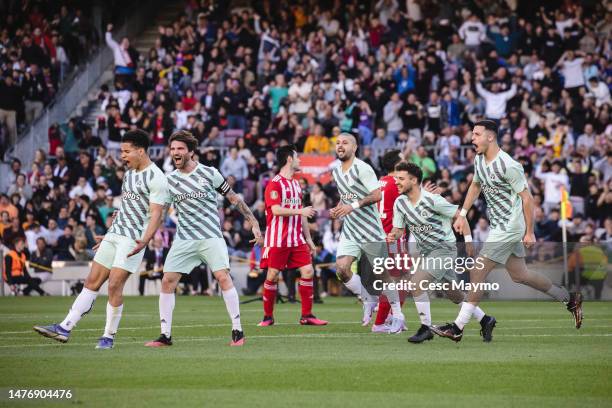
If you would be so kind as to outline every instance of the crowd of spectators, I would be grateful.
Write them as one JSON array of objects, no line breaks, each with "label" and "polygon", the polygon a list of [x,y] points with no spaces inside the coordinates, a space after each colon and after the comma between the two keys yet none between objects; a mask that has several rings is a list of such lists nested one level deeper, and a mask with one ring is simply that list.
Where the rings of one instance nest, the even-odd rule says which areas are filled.
[{"label": "crowd of spectators", "polygon": [[[74,120],[49,129],[50,151],[40,151],[32,164],[14,162],[10,194],[0,199],[5,245],[16,234],[47,234],[59,260],[91,257],[92,237],[108,227],[125,171],[114,157],[123,132],[134,127],[149,131],[159,166],[168,173],[173,168],[165,146],[172,131],[187,128],[200,140],[199,162],[219,168],[236,191],[243,194],[263,225],[265,221],[260,192],[275,169],[274,148],[291,142],[302,152],[321,155],[333,154],[335,138],[342,131],[354,132],[360,139],[360,156],[382,176],[379,159],[388,149],[400,149],[405,158],[421,166],[425,177],[435,181],[449,200],[460,205],[473,176],[472,123],[486,117],[499,123],[499,146],[523,164],[536,204],[536,239],[560,242],[561,236],[559,205],[563,188],[570,193],[574,216],[568,224],[569,241],[612,242],[612,127],[609,122],[611,102],[612,3],[592,1],[530,2],[480,0],[407,1],[385,0],[366,2],[354,1],[257,2],[252,9],[229,10],[228,2],[187,1],[185,12],[170,25],[159,28],[159,37],[147,55],[135,55],[127,39],[114,39],[109,25],[105,41],[115,54],[116,75],[113,87],[102,87],[99,97],[105,112],[93,129]],[[321,262],[333,261],[340,225],[327,220],[327,210],[338,201],[334,185],[302,182],[307,201],[319,209],[319,216],[310,224],[319,246]],[[241,258],[258,257],[248,244],[247,229],[238,212],[225,200],[220,207],[223,233],[232,254]],[[477,241],[486,239],[488,227],[484,201],[480,199],[468,215]],[[173,221],[170,216],[160,234],[172,235]],[[171,237],[163,240],[164,248],[171,244]]]},{"label": "crowd of spectators", "polygon": [[7,1],[0,4],[0,13],[3,17],[0,21],[0,159],[4,155],[4,151],[15,143],[18,131],[41,114],[43,108],[53,100],[60,86],[72,69],[84,61],[97,42],[91,19],[83,7],[74,6],[68,2],[28,1]]}]

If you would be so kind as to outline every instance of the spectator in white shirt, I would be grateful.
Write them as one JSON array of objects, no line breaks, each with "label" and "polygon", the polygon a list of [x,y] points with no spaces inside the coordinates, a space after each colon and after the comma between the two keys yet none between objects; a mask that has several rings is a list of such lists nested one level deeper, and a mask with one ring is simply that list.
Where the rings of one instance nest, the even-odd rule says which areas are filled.
[{"label": "spectator in white shirt", "polygon": [[576,89],[585,85],[584,77],[582,67],[584,59],[582,58],[575,58],[575,52],[571,50],[567,50],[562,56],[556,64],[555,67],[561,67],[561,73],[564,78],[564,88],[570,90]]},{"label": "spectator in white shirt", "polygon": [[476,87],[478,94],[486,101],[485,116],[489,119],[499,120],[505,116],[507,104],[507,101],[514,97],[517,91],[516,84],[512,84],[511,88],[507,91],[499,93],[500,87],[499,83],[493,83],[491,91],[486,90],[481,84],[480,82],[477,82]]},{"label": "spectator in white shirt", "polygon": [[589,91],[595,98],[595,104],[598,108],[605,104],[611,104],[611,100],[610,91],[606,83],[599,80],[596,76],[589,78],[588,82],[587,87]]},{"label": "spectator in white shirt", "polygon": [[535,176],[544,182],[544,200],[543,207],[547,216],[552,209],[558,207],[561,200],[561,196],[562,188],[569,192],[569,179],[566,173],[561,173],[562,165],[560,161],[554,160],[551,166],[551,171],[542,172],[542,162],[536,168]]},{"label": "spectator in white shirt", "polygon": [[482,41],[486,40],[486,27],[479,19],[476,15],[472,14],[467,21],[465,21],[459,29],[459,33],[460,37],[464,40],[466,46],[470,48],[478,48]]},{"label": "spectator in white shirt", "polygon": [[113,39],[112,34],[113,25],[109,24],[107,27],[107,31],[105,35],[106,44],[110,47],[113,53],[116,77],[120,77],[131,78],[135,75],[136,61],[137,54],[134,50],[130,48],[130,43],[128,37],[123,37],[120,44]]},{"label": "spectator in white shirt", "polygon": [[94,196],[94,192],[92,188],[89,184],[84,176],[80,176],[77,183],[69,192],[69,197],[72,199],[79,197],[82,195],[87,195],[92,200]]},{"label": "spectator in white shirt", "polygon": [[305,115],[311,107],[311,102],[312,84],[304,81],[302,74],[297,74],[293,83],[288,90],[289,98],[291,102],[290,109],[290,113],[295,113],[299,115]]}]

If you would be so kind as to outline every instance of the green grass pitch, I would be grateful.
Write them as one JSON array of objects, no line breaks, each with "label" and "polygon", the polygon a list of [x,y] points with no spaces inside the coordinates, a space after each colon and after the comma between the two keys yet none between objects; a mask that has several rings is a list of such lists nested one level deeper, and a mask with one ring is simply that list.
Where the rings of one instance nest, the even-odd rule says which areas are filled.
[{"label": "green grass pitch", "polygon": [[[228,347],[230,328],[224,305],[220,298],[177,297],[173,335],[175,345],[166,349],[148,349],[143,346],[145,341],[156,338],[159,332],[157,297],[126,297],[123,317],[114,349],[102,351],[93,349],[104,327],[106,297],[99,298],[92,312],[81,321],[68,344],[60,344],[35,334],[31,325],[61,321],[73,298],[48,297],[12,298],[0,298],[0,406],[90,406],[111,407],[228,406],[251,407],[293,406],[299,407],[406,406],[551,406],[612,406],[612,303],[585,303],[585,320],[582,330],[574,330],[571,316],[556,302],[483,302],[483,309],[499,319],[493,342],[485,345],[479,337],[477,323],[470,324],[462,341],[457,344],[441,337],[417,346],[405,341],[418,327],[414,305],[409,301],[404,307],[409,331],[401,335],[374,334],[360,326],[361,306],[352,298],[325,299],[325,305],[314,305],[317,316],[331,321],[327,327],[302,327],[298,326],[299,304],[276,305],[277,325],[267,328],[255,327],[263,312],[260,302],[244,305],[241,312],[247,341],[243,348]],[[71,389],[74,395],[70,401],[17,401],[8,399],[8,389]],[[458,308],[444,299],[432,303],[433,322],[441,323],[454,318]]]}]

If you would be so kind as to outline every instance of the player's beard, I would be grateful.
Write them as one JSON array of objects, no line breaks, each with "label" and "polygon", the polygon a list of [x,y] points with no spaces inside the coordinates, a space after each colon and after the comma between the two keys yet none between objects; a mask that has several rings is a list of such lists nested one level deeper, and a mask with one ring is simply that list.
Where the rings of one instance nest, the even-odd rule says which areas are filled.
[{"label": "player's beard", "polygon": [[190,159],[189,155],[180,155],[180,160],[178,164],[177,163],[174,157],[173,156],[173,161],[176,168],[180,170],[184,169],[189,161]]},{"label": "player's beard", "polygon": [[345,150],[342,157],[340,155],[337,151],[336,154],[336,155],[339,160],[343,162],[350,160],[352,157],[352,155],[348,152]]}]

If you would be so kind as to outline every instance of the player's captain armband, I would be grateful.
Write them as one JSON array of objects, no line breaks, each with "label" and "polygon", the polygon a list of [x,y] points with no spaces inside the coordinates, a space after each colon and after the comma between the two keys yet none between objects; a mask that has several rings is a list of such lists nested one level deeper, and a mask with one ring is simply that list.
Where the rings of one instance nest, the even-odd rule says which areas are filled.
[{"label": "player's captain armband", "polygon": [[228,183],[224,180],[222,184],[218,187],[217,186],[216,191],[220,193],[221,195],[225,196],[230,190],[231,189]]},{"label": "player's captain armband", "polygon": [[462,217],[466,217],[467,213],[467,210],[464,208],[463,207],[460,211],[459,215]]}]

